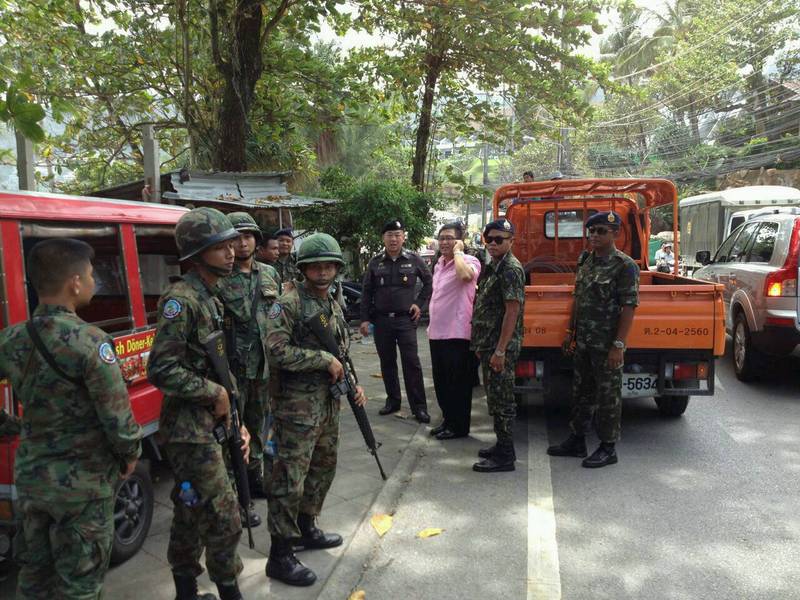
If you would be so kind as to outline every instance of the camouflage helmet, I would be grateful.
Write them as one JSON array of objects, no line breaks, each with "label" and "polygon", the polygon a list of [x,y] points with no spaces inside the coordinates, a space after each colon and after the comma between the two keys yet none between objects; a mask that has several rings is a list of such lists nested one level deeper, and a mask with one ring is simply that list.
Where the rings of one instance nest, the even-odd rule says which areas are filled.
[{"label": "camouflage helmet", "polygon": [[235,229],[240,233],[249,232],[253,234],[259,243],[260,243],[263,237],[261,230],[252,216],[249,213],[243,212],[234,212],[227,214],[228,218]]},{"label": "camouflage helmet", "polygon": [[240,234],[233,227],[228,217],[218,210],[207,207],[199,207],[191,210],[180,218],[175,228],[175,237],[179,252],[180,261],[186,260],[221,242],[237,238]]},{"label": "camouflage helmet", "polygon": [[304,240],[298,252],[296,264],[299,266],[317,262],[335,262],[340,265],[344,265],[341,249],[337,241],[330,235],[323,233],[314,233]]}]

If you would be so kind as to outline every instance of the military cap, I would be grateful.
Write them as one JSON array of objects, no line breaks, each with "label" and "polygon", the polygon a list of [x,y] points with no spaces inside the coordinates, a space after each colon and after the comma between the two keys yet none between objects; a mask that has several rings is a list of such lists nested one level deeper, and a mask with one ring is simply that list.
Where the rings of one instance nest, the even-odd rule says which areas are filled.
[{"label": "military cap", "polygon": [[497,230],[503,232],[514,234],[515,230],[513,224],[508,220],[504,218],[500,218],[487,224],[483,232],[484,236],[488,235],[492,230]]},{"label": "military cap", "polygon": [[281,236],[285,236],[292,237],[290,238],[294,239],[293,231],[292,228],[286,227],[288,228],[283,228],[276,231],[275,232],[272,237],[277,238]]},{"label": "military cap", "polygon": [[585,225],[586,228],[598,225],[604,225],[618,230],[622,223],[622,219],[618,213],[613,211],[605,211],[596,213],[588,218]]},{"label": "military cap", "polygon": [[399,219],[392,219],[394,220],[387,221],[384,225],[381,231],[381,234],[385,233],[388,231],[403,231],[404,227],[402,223]]}]

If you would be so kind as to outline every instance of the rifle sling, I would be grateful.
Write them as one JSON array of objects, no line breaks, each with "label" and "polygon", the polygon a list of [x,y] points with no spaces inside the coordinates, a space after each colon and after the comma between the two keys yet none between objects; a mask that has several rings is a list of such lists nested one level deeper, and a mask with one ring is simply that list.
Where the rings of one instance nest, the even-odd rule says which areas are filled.
[{"label": "rifle sling", "polygon": [[52,354],[46,347],[42,340],[40,335],[32,321],[26,321],[26,329],[35,347],[51,368],[62,378],[78,386],[83,386],[85,382],[81,378],[70,376],[57,364]]}]

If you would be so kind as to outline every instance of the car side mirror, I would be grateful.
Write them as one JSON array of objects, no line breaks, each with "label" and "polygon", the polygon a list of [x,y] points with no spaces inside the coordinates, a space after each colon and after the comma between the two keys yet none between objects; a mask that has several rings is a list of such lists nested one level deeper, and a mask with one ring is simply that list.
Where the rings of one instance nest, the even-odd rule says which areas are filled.
[{"label": "car side mirror", "polygon": [[710,251],[700,251],[696,253],[695,258],[696,262],[702,265],[708,265],[711,261],[711,255]]}]

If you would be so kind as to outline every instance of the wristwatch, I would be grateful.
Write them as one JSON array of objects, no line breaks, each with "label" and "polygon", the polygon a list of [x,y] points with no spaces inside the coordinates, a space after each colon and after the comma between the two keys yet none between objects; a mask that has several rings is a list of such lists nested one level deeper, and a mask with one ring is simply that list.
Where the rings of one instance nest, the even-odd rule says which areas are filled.
[{"label": "wristwatch", "polygon": [[625,350],[625,343],[621,340],[618,339],[613,341],[613,346],[616,348],[620,349]]},{"label": "wristwatch", "polygon": [[506,353],[505,351],[494,350],[494,354],[499,357],[504,357]]}]

